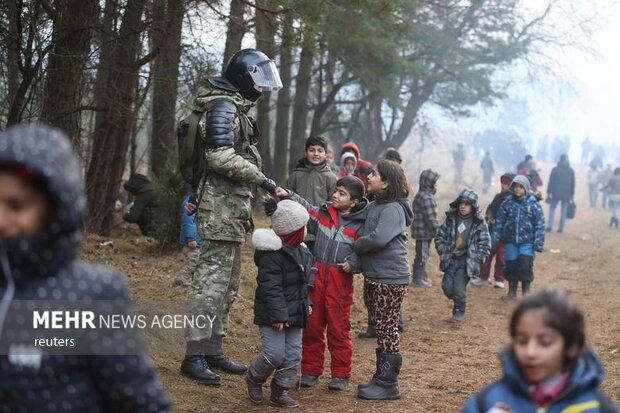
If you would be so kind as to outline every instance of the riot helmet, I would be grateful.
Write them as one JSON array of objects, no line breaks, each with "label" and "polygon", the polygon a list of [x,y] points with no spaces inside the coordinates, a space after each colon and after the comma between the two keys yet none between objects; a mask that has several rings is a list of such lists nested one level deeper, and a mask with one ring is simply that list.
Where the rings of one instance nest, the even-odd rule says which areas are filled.
[{"label": "riot helmet", "polygon": [[276,91],[282,88],[282,83],[277,69],[273,60],[263,53],[254,49],[242,49],[233,55],[227,65],[224,76],[240,93],[244,97],[253,101],[257,100],[262,93],[254,88],[255,85],[266,91]]}]

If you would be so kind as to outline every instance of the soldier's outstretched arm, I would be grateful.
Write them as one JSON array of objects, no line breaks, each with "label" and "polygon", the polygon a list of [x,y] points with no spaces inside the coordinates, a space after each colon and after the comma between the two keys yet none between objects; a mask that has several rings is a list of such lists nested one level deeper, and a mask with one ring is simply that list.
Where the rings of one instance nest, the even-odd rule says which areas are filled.
[{"label": "soldier's outstretched arm", "polygon": [[206,160],[210,169],[219,174],[224,175],[231,179],[241,181],[262,185],[267,179],[257,166],[236,153],[234,149],[234,127],[237,110],[234,103],[227,99],[219,99],[214,101],[211,106],[207,111],[205,117],[205,128],[204,143]]}]

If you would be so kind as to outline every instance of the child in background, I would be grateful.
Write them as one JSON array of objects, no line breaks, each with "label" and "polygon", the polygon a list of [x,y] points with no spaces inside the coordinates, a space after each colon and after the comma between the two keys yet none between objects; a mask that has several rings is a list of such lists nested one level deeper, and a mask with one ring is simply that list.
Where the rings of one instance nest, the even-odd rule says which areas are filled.
[{"label": "child in background", "polygon": [[507,298],[516,298],[518,283],[521,282],[523,296],[530,292],[530,285],[534,278],[533,267],[535,252],[542,252],[544,247],[545,225],[544,213],[536,197],[529,194],[530,184],[528,178],[522,175],[517,175],[513,180],[510,187],[511,193],[500,206],[492,235],[492,249],[497,249],[500,242],[504,242],[506,258],[505,276],[509,284]]},{"label": "child in background", "polygon": [[302,376],[300,382],[300,387],[310,387],[315,385],[324,368],[326,339],[331,358],[331,380],[327,387],[331,390],[346,390],[352,370],[353,345],[350,336],[351,325],[350,316],[353,299],[353,274],[360,271],[358,258],[353,249],[353,242],[359,238],[362,231],[368,202],[364,198],[364,186],[361,180],[353,176],[338,179],[331,202],[315,207],[295,193],[277,187],[276,196],[288,197],[304,206],[311,215],[307,230],[316,236],[315,264],[317,269],[313,287],[310,293],[310,298],[313,303],[313,311],[308,325],[303,332]]},{"label": "child in background", "polygon": [[[136,337],[127,330],[116,330],[114,343],[120,346],[111,349],[106,343],[105,328],[93,335],[90,329],[55,330],[60,335],[68,333],[75,338],[75,348],[65,350],[52,347],[33,347],[34,341],[26,338],[32,330],[38,337],[46,333],[32,329],[32,319],[7,316],[8,307],[21,302],[34,302],[46,298],[45,308],[65,307],[94,309],[98,302],[113,302],[131,314],[130,296],[126,278],[113,269],[82,262],[77,257],[82,238],[82,226],[86,211],[86,198],[84,194],[80,164],[72,150],[70,140],[59,130],[42,125],[20,124],[11,127],[0,133],[0,244],[0,340],[3,350],[0,360],[0,412],[168,412],[172,410],[170,403],[155,373],[151,360],[141,351],[130,346],[128,342]],[[89,355],[80,355],[76,348],[87,349]],[[128,348],[121,348],[127,342]]]},{"label": "child in background", "polygon": [[513,343],[499,355],[503,366],[503,377],[481,390],[465,404],[462,413],[513,413],[542,411],[550,413],[570,412],[617,413],[617,409],[609,399],[599,388],[604,376],[604,369],[596,354],[586,346],[584,319],[582,312],[570,301],[565,292],[545,289],[522,300],[514,310],[510,322],[509,331]]},{"label": "child in background", "polygon": [[181,206],[181,226],[179,242],[181,244],[186,260],[184,265],[173,282],[173,287],[180,288],[188,288],[193,279],[193,275],[197,265],[200,255],[200,248],[202,241],[196,227],[196,214],[188,215],[185,210],[188,201],[192,194],[188,193],[183,199]]},{"label": "child in background", "polygon": [[465,317],[467,298],[467,284],[471,278],[475,279],[479,276],[480,264],[489,255],[490,243],[490,237],[487,226],[483,220],[477,194],[470,190],[463,190],[455,200],[449,204],[450,208],[446,213],[446,218],[440,227],[435,238],[435,245],[440,258],[440,270],[444,272],[442,283],[442,289],[445,295],[454,302],[451,321],[457,323],[463,322]]},{"label": "child in background", "polygon": [[357,164],[357,160],[355,156],[352,152],[346,152],[342,155],[341,159],[339,177],[351,176],[355,176],[355,172]]},{"label": "child in background", "polygon": [[437,204],[435,198],[436,186],[439,176],[438,172],[428,169],[421,172],[419,182],[419,190],[412,203],[412,209],[414,216],[411,228],[412,237],[416,240],[415,253],[416,253],[413,266],[413,276],[412,285],[415,287],[430,287],[432,284],[429,279],[425,267],[429,257],[430,244],[436,234],[439,227],[439,223],[437,213]]},{"label": "child in background", "polygon": [[333,150],[328,148],[326,152],[326,160],[327,164],[333,173],[337,176],[339,176],[340,168],[335,162],[334,155],[335,157]]},{"label": "child in background", "polygon": [[254,324],[259,326],[263,351],[250,365],[246,377],[247,392],[251,400],[259,404],[263,398],[263,384],[270,375],[274,375],[271,381],[271,404],[280,407],[298,407],[299,403],[288,395],[288,390],[293,386],[301,357],[302,345],[302,330],[307,324],[311,310],[307,287],[312,261],[312,256],[303,242],[309,217],[308,213],[303,206],[290,200],[284,200],[277,203],[272,197],[265,202],[265,211],[271,216],[272,230],[260,229],[253,232],[252,241],[255,251],[254,260],[258,268],[257,283],[254,302]]},{"label": "child in background", "polygon": [[[335,185],[338,178],[331,170],[326,160],[328,146],[326,140],[320,136],[311,136],[306,140],[305,147],[305,157],[299,160],[297,165],[290,175],[287,182],[287,187],[298,194],[303,198],[307,200],[313,205],[318,205],[330,199],[335,190]],[[315,240],[314,235],[308,234],[304,241],[312,253],[314,251],[314,246]]]},{"label": "child in background", "polygon": [[[485,286],[489,281],[492,263],[494,257],[496,258],[494,274],[494,288],[505,288],[504,284],[505,278],[504,273],[506,262],[504,245],[501,240],[495,249],[491,249],[490,254],[486,259],[481,266],[479,278],[472,280],[472,285],[477,286]],[[497,214],[501,205],[506,197],[510,195],[510,185],[516,174],[510,173],[504,173],[500,179],[501,189],[500,193],[496,194],[486,210],[485,216],[485,220],[491,233],[496,220]]]},{"label": "child in background", "polygon": [[368,205],[363,235],[354,244],[354,250],[360,257],[365,286],[364,285],[365,302],[375,322],[377,338],[376,361],[376,372],[368,383],[359,385],[357,396],[362,399],[377,400],[401,398],[397,380],[402,362],[400,351],[400,339],[397,326],[402,303],[408,288],[410,273],[410,267],[407,258],[407,229],[414,218],[407,199],[410,190],[405,174],[401,166],[394,162],[381,159],[368,177],[368,193],[375,195],[375,200]]}]

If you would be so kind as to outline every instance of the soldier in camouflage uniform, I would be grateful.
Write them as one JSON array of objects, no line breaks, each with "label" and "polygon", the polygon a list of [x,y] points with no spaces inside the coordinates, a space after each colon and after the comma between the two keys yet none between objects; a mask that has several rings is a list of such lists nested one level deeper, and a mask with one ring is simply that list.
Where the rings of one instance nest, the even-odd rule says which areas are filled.
[{"label": "soldier in camouflage uniform", "polygon": [[190,328],[186,330],[187,350],[181,369],[182,374],[204,384],[219,385],[219,377],[209,369],[216,368],[235,374],[246,373],[246,366],[232,362],[221,350],[222,338],[227,332],[229,311],[239,289],[241,258],[241,245],[253,228],[251,213],[252,189],[258,186],[270,192],[275,190],[277,184],[262,173],[262,161],[256,146],[258,134],[255,126],[246,114],[264,90],[278,90],[282,85],[274,62],[261,52],[253,49],[245,49],[236,53],[229,62],[223,76],[208,79],[208,85],[199,89],[194,102],[197,108],[205,110],[204,121],[201,125],[207,167],[198,187],[198,195],[192,204],[198,204],[197,217],[198,231],[203,240],[200,257],[192,283],[190,296],[191,302],[189,311],[191,315],[206,315],[210,318],[216,317],[211,326],[208,322],[205,328]]}]

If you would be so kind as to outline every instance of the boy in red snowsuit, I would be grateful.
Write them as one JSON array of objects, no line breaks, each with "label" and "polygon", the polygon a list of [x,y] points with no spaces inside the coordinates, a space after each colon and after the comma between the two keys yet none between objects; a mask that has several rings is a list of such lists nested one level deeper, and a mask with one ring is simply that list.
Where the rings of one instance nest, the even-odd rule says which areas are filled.
[{"label": "boy in red snowsuit", "polygon": [[280,197],[286,197],[303,205],[309,212],[308,232],[316,236],[315,250],[316,272],[313,280],[308,283],[314,286],[309,295],[313,304],[309,322],[303,332],[302,351],[302,376],[300,382],[301,387],[310,387],[315,385],[324,368],[326,341],[331,357],[331,380],[327,388],[334,390],[343,390],[347,388],[352,368],[352,341],[350,337],[350,315],[353,298],[353,274],[360,271],[359,259],[353,250],[353,242],[359,238],[364,225],[365,209],[368,203],[364,198],[364,184],[358,177],[348,176],[337,180],[336,189],[329,203],[325,203],[318,207],[312,205],[295,193],[278,188],[276,194]]}]

